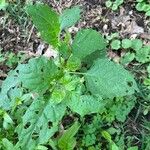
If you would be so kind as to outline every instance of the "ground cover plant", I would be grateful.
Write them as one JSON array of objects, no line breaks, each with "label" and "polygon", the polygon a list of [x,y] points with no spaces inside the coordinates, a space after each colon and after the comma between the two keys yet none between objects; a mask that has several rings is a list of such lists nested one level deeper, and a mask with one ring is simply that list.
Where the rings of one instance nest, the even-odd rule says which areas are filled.
[{"label": "ground cover plant", "polygon": [[[136,0],[137,5],[136,3],[136,9],[141,12],[143,11],[143,13],[144,11],[146,16],[150,16],[150,4],[148,0]],[[111,1],[113,0],[107,0],[105,3],[106,7],[110,8],[114,11],[118,10],[119,6],[120,6],[125,2],[122,0],[117,0]]]},{"label": "ground cover plant", "polygon": [[[145,117],[142,123],[142,128],[140,136],[135,138],[142,141],[140,145],[135,143],[132,135],[126,133],[125,129],[127,119],[131,111],[133,111],[137,104],[141,103],[143,113],[146,117],[150,112],[149,102],[150,94],[149,90],[150,84],[150,69],[149,65],[150,57],[150,46],[146,45],[139,39],[119,39],[116,35],[112,37],[105,37],[97,31],[90,28],[86,29],[81,29],[74,35],[70,34],[69,28],[75,25],[81,17],[82,9],[78,5],[69,9],[65,9],[61,14],[56,13],[53,9],[47,5],[40,3],[26,5],[26,12],[39,32],[39,34],[43,41],[50,45],[52,50],[50,56],[48,55],[33,57],[21,60],[19,59],[22,55],[15,56],[13,53],[1,54],[1,62],[5,62],[8,67],[12,68],[17,67],[9,72],[7,77],[2,83],[0,95],[0,122],[2,126],[0,128],[0,149],[9,150],[44,150],[48,149],[57,150],[71,150],[75,149],[82,150],[86,149],[91,150],[98,150],[102,149],[115,150],[141,150],[149,150],[150,133],[150,124]],[[126,68],[131,62],[140,63],[147,71],[143,73],[144,79],[139,80],[137,68]],[[121,58],[119,62],[112,61],[108,55],[108,49],[110,49],[115,53],[119,53],[120,50],[124,50],[125,54]],[[136,121],[140,112],[137,113],[133,121]],[[6,62],[5,57],[8,57]]]},{"label": "ground cover plant", "polygon": [[137,9],[139,11],[144,11],[146,16],[150,16],[150,5],[149,1],[143,0],[137,0],[136,10]]},{"label": "ground cover plant", "polygon": [[122,0],[117,0],[113,1],[110,0],[106,1],[106,3],[105,3],[107,7],[112,9],[113,10],[117,10],[120,5],[123,4],[124,1]]}]

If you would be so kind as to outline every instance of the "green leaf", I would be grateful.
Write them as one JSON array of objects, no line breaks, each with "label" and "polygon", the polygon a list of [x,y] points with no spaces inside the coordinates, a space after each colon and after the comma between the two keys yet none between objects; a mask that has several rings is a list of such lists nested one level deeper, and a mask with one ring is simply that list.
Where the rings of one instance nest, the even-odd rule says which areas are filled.
[{"label": "green leaf", "polygon": [[108,101],[107,99],[107,103],[105,107],[106,111],[105,120],[110,123],[111,123],[116,120],[120,122],[125,122],[125,119],[126,121],[128,115],[135,106],[136,102],[136,98],[133,96],[126,96],[128,97],[123,98],[125,97],[118,97],[112,100],[111,100]]},{"label": "green leaf", "polygon": [[81,78],[75,75],[71,75],[67,73],[66,72],[62,78],[61,78],[59,82],[60,82],[61,86],[62,84],[64,89],[65,88],[66,91],[71,91],[69,92],[74,91],[75,91],[78,85],[81,85]]},{"label": "green leaf", "polygon": [[121,59],[121,64],[126,65],[127,65],[134,60],[135,56],[135,55],[136,54],[132,53],[129,52],[125,54]]},{"label": "green leaf", "polygon": [[101,133],[104,138],[109,142],[112,142],[112,138],[110,134],[106,131],[102,131]]},{"label": "green leaf", "polygon": [[147,11],[145,15],[148,16],[150,16],[150,10],[148,11]]},{"label": "green leaf", "polygon": [[138,146],[134,146],[127,149],[128,150],[138,150]]},{"label": "green leaf", "polygon": [[48,43],[55,47],[57,47],[59,43],[60,26],[59,21],[59,15],[46,5],[41,4],[37,4],[35,5],[28,5],[26,8],[27,13],[30,15],[35,25],[41,34],[42,38]]},{"label": "green leaf", "polygon": [[60,17],[61,30],[68,28],[74,25],[75,25],[75,24],[80,18],[80,16],[81,10],[79,6],[77,6],[73,7],[74,8],[64,10],[61,16]]},{"label": "green leaf", "polygon": [[132,46],[132,41],[129,39],[123,39],[122,42],[122,47],[125,49],[131,48]]},{"label": "green leaf", "polygon": [[[150,79],[147,79],[147,77],[144,81],[144,83],[145,85],[150,86]],[[147,87],[149,88],[150,88],[150,87]]]},{"label": "green leaf", "polygon": [[[112,106],[111,110],[114,111],[116,118],[117,120],[121,122],[125,122],[125,120],[126,120],[128,115],[135,106],[135,98],[134,97],[130,99],[128,98],[121,102],[119,100],[118,103],[116,105]],[[114,107],[114,110],[113,109]]]},{"label": "green leaf", "polygon": [[2,138],[2,142],[6,149],[7,150],[14,150],[14,146],[13,145],[8,139],[4,138],[3,140]]},{"label": "green leaf", "polygon": [[38,57],[40,58],[36,58],[30,59],[28,63],[21,66],[19,70],[19,77],[22,83],[23,87],[24,87],[32,91],[37,92],[42,94],[43,93],[50,87],[51,82],[56,76],[58,72],[58,68],[57,67],[54,63],[53,60],[48,60],[47,58],[43,57]]},{"label": "green leaf", "polygon": [[113,4],[112,1],[108,0],[105,2],[106,7],[110,8],[112,5]]},{"label": "green leaf", "polygon": [[139,11],[143,11],[144,9],[143,10],[144,2],[140,2],[142,3],[138,3],[136,6],[136,9]]},{"label": "green leaf", "polygon": [[95,95],[99,95],[103,97],[104,98],[109,98],[120,97],[134,94],[135,91],[138,91],[137,85],[132,75],[120,65],[110,61],[107,59],[98,59],[91,68],[86,74],[85,76],[86,80],[86,84],[88,89],[91,93]]},{"label": "green leaf", "polygon": [[113,142],[109,145],[111,146],[111,150],[119,150],[119,147]]},{"label": "green leaf", "polygon": [[120,36],[118,32],[114,32],[114,33],[109,34],[111,35],[106,36],[106,38],[109,42],[110,41],[116,38],[119,38]]},{"label": "green leaf", "polygon": [[123,5],[124,0],[115,0],[115,2],[119,7],[122,3]]},{"label": "green leaf", "polygon": [[48,150],[48,148],[44,146],[40,145],[34,150]]},{"label": "green leaf", "polygon": [[100,34],[94,30],[90,29],[84,29],[80,31],[79,31],[75,37],[73,42],[72,47],[73,55],[77,57],[82,60],[86,57],[98,50],[101,51],[105,51],[106,43],[101,34]]},{"label": "green leaf", "polygon": [[[40,98],[34,99],[34,100],[27,110],[22,119],[23,119],[23,121],[22,125],[19,126],[17,130],[19,137],[19,144],[21,145],[22,149],[30,149],[30,150],[34,149],[37,144],[45,144],[55,133],[58,129],[58,124],[60,120],[61,120],[65,113],[66,107],[66,105],[62,103],[60,104],[54,105],[54,103],[50,101],[52,100],[50,99],[45,99],[42,97],[38,97]],[[32,144],[33,146],[33,147],[31,146]]]},{"label": "green leaf", "polygon": [[5,1],[7,0],[1,0],[0,3],[0,10],[5,10],[8,5],[9,4]]},{"label": "green leaf", "polygon": [[140,50],[142,48],[143,44],[142,40],[138,39],[134,39],[133,41],[132,39],[132,48],[136,51]]},{"label": "green leaf", "polygon": [[148,12],[150,9],[150,4],[146,4],[146,2],[143,6],[143,10],[146,12]]},{"label": "green leaf", "polygon": [[61,137],[58,141],[58,147],[62,150],[73,150],[76,144],[76,139],[74,137],[75,135],[78,131],[80,127],[80,124],[77,122],[76,122],[67,130],[66,131]]},{"label": "green leaf", "polygon": [[70,47],[66,42],[67,41],[63,42],[65,41],[61,42],[59,48],[59,52],[62,58],[67,59],[68,59],[69,55],[70,57],[71,52]]},{"label": "green leaf", "polygon": [[11,106],[10,100],[8,96],[8,92],[10,92],[12,88],[19,86],[20,82],[19,77],[18,79],[18,74],[17,72],[21,65],[20,65],[14,70],[9,72],[7,77],[3,82],[1,87],[0,98],[0,107],[1,107],[6,110],[8,110],[12,107]]},{"label": "green leaf", "polygon": [[66,92],[63,88],[59,87],[57,87],[53,90],[51,98],[54,103],[59,103],[64,100],[65,96],[66,96]]},{"label": "green leaf", "polygon": [[102,131],[102,136],[108,141],[110,146],[110,150],[119,150],[118,146],[113,142],[110,134],[106,131]]},{"label": "green leaf", "polygon": [[118,9],[118,6],[115,2],[112,6],[112,10],[114,11]]},{"label": "green leaf", "polygon": [[145,63],[150,61],[150,46],[146,46],[142,48],[137,51],[136,52],[136,59],[138,62]]},{"label": "green leaf", "polygon": [[10,108],[10,100],[7,95],[0,93],[0,108],[1,108],[5,110],[10,110],[11,106]]},{"label": "green leaf", "polygon": [[81,67],[81,63],[80,59],[72,55],[68,60],[67,63],[67,69],[71,71],[75,71],[79,69]]},{"label": "green leaf", "polygon": [[120,49],[121,45],[121,44],[120,40],[113,40],[111,44],[111,48],[114,50],[116,50]]},{"label": "green leaf", "polygon": [[3,122],[3,126],[6,130],[7,129],[9,125],[13,125],[14,123],[12,119],[8,114],[8,113],[5,112],[3,116],[4,121]]},{"label": "green leaf", "polygon": [[71,101],[70,101],[68,106],[72,111],[77,113],[82,117],[89,114],[101,112],[105,105],[105,102],[101,99],[103,98],[98,98],[88,95],[83,95],[81,96],[76,94],[72,96]]},{"label": "green leaf", "polygon": [[8,139],[4,138],[5,139],[2,139],[3,146],[5,147],[5,150],[20,150],[20,148],[18,148],[18,147],[13,145],[12,142],[11,143]]},{"label": "green leaf", "polygon": [[15,87],[19,85],[20,81],[18,77],[18,73],[17,72],[21,65],[19,65],[16,69],[9,72],[7,77],[3,82],[1,88],[1,93],[7,94],[10,89]]}]

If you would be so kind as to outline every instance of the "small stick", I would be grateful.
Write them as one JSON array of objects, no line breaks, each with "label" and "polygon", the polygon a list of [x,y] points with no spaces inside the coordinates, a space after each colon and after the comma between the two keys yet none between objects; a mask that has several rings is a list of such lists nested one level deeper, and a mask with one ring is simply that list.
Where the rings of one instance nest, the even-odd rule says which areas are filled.
[{"label": "small stick", "polygon": [[28,44],[29,42],[29,41],[33,32],[34,26],[35,25],[33,25],[30,31],[27,41]]}]

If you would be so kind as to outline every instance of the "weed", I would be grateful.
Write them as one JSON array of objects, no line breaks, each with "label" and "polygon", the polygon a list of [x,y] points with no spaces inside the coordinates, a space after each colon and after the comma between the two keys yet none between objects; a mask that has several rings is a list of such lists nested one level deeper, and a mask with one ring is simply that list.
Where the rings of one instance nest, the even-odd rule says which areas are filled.
[{"label": "weed", "polygon": [[[59,149],[64,150],[72,150],[76,147],[82,149],[86,148],[91,149],[101,149],[105,148],[114,150],[114,149],[118,150],[122,147],[120,143],[124,143],[124,139],[120,137],[121,132],[114,128],[107,130],[106,128],[115,121],[119,123],[124,123],[128,115],[136,104],[136,94],[140,92],[140,90],[132,74],[122,66],[108,59],[106,53],[106,41],[101,34],[94,30],[90,29],[82,29],[76,34],[74,38],[68,33],[68,28],[75,24],[80,18],[80,14],[82,11],[79,6],[74,7],[66,10],[60,15],[46,5],[40,3],[33,5],[29,5],[25,8],[29,16],[30,15],[36,27],[39,31],[43,40],[50,45],[58,52],[58,56],[55,58],[47,58],[43,56],[32,58],[27,63],[19,63],[17,67],[9,72],[1,87],[0,100],[0,122],[2,125],[0,132],[0,149],[31,150],[46,149],[50,148],[55,150]],[[131,41],[126,39],[126,41],[115,40],[110,46],[116,50],[120,49],[121,46],[134,49],[137,52],[135,57],[138,61],[147,62],[147,56],[139,60],[138,52],[141,48],[148,49],[143,44],[134,40]],[[64,128],[62,124],[63,117],[67,114],[73,117],[73,122]],[[10,63],[7,63],[11,66],[16,60],[12,54],[8,55]],[[86,122],[85,119],[88,116],[96,116],[91,123]],[[124,149],[137,149],[137,147],[128,147],[124,145]],[[84,132],[82,139],[78,138],[80,132]],[[117,133],[116,140],[112,137]],[[60,38],[63,33],[65,38]]]},{"label": "weed", "polygon": [[113,0],[107,0],[105,4],[106,4],[106,7],[110,8],[115,11],[116,10],[118,9],[121,4],[123,4],[124,0],[117,0],[111,1]]},{"label": "weed", "polygon": [[138,11],[142,11],[146,13],[145,14],[146,16],[150,16],[150,3],[146,0],[136,0],[137,2],[136,8]]}]

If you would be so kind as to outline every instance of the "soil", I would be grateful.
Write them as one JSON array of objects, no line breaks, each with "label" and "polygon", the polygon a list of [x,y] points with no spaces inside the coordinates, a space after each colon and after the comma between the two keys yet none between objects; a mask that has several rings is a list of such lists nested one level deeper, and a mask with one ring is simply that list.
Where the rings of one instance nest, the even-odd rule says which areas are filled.
[{"label": "soil", "polygon": [[[127,1],[123,6],[122,5],[118,11],[114,12],[109,9],[105,7],[105,0],[59,0],[61,1],[57,2],[54,0],[42,0],[46,3],[51,6],[59,12],[61,13],[65,8],[69,8],[75,5],[80,5],[83,10],[82,17],[79,23],[69,31],[73,32],[77,32],[80,28],[92,28],[100,32],[104,35],[107,35],[114,32],[119,32],[122,38],[131,37],[135,38],[136,37],[141,37],[146,41],[144,42],[148,43],[150,32],[150,20],[146,19],[143,13],[137,13],[137,11],[135,11],[135,3],[131,0],[127,0]],[[0,16],[0,22],[1,20],[0,29],[0,45],[4,52],[5,51],[27,51],[36,52],[37,49],[40,44],[43,43],[40,38],[38,38],[36,30],[32,24],[33,23],[28,21],[25,25],[23,18],[23,22],[18,23],[16,18],[9,18],[12,16],[8,16],[8,17],[5,22],[4,17],[4,15],[8,15],[1,11]],[[135,27],[131,26],[132,23]],[[132,32],[134,29],[135,33]]]}]

